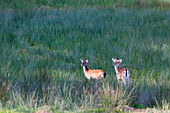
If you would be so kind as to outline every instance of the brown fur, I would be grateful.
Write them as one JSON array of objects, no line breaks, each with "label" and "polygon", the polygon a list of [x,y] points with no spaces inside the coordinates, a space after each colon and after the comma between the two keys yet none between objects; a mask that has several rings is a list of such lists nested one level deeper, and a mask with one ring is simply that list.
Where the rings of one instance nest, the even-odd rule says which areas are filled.
[{"label": "brown fur", "polygon": [[93,69],[89,69],[87,68],[87,64],[88,60],[84,61],[81,59],[80,59],[82,63],[81,66],[82,64],[83,68],[86,78],[90,80],[90,78],[97,79],[98,80],[102,78],[105,78],[106,74],[103,70],[95,69],[97,70]]},{"label": "brown fur", "polygon": [[85,75],[90,77],[98,80],[98,79],[103,78],[103,74],[106,73],[102,70],[94,70],[90,69],[86,71],[86,74],[88,75]]},{"label": "brown fur", "polygon": [[[116,75],[118,79],[119,77],[120,77],[126,86],[126,83],[124,73],[126,71],[127,71],[127,68],[123,68],[125,69],[118,69],[118,73]],[[118,80],[118,81],[119,81],[120,80]],[[126,73],[127,73],[127,72],[126,72]]]},{"label": "brown fur", "polygon": [[119,66],[122,61],[123,60],[117,60],[112,58],[112,59],[114,63],[113,65],[115,66],[115,69],[118,82],[119,84],[119,79],[121,79],[126,86],[126,80],[124,79],[127,79],[128,80],[128,84],[129,86],[129,79],[130,73],[128,69],[126,68],[120,69]]}]

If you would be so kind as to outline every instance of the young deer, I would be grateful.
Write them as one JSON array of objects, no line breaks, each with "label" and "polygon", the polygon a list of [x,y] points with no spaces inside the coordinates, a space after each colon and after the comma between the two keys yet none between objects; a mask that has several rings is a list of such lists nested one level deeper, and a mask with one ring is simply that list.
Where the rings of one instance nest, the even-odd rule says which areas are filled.
[{"label": "young deer", "polygon": [[104,79],[102,80],[104,80],[106,76],[106,72],[105,72],[102,70],[88,69],[87,66],[88,60],[84,61],[81,59],[80,59],[82,63],[81,66],[83,66],[83,70],[85,75],[88,80],[90,80],[90,78],[97,79],[98,80],[102,78]]},{"label": "young deer", "polygon": [[113,58],[112,59],[114,63],[113,65],[115,68],[116,74],[118,82],[119,84],[119,79],[122,79],[122,83],[121,81],[122,85],[124,83],[126,86],[126,80],[128,83],[128,87],[129,85],[129,79],[130,73],[128,69],[127,68],[121,69],[120,70],[119,66],[122,61],[122,59],[118,60],[117,60]]}]

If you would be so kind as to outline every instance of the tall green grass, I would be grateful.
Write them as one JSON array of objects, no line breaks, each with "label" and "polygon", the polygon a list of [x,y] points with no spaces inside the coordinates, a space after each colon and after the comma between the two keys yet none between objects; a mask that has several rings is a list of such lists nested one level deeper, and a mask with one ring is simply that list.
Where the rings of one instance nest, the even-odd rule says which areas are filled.
[{"label": "tall green grass", "polygon": [[[7,112],[6,109],[11,109],[17,112],[36,111],[39,109],[56,112],[70,111],[79,112],[95,112],[96,109],[100,111],[113,112],[115,107],[119,105],[123,107],[127,105],[138,108],[155,107],[155,106],[162,110],[168,111],[169,108],[170,94],[169,90],[170,86],[170,75],[169,71],[170,63],[170,50],[169,29],[170,23],[169,21],[170,15],[169,11],[164,11],[153,9],[145,9],[105,8],[81,8],[77,9],[73,8],[69,9],[52,9],[39,8],[27,11],[8,9],[0,11],[0,69],[0,110]],[[100,81],[97,89],[95,85],[96,80],[91,80],[88,82],[84,75],[81,65],[80,58],[84,59],[89,59],[88,67],[103,69],[107,74],[104,88],[103,89]],[[129,88],[117,86],[115,71],[111,61],[112,56],[114,58],[123,59],[123,63],[131,72]]]},{"label": "tall green grass", "polygon": [[0,3],[0,7],[5,7],[17,9],[24,9],[28,10],[34,8],[40,7],[43,6],[47,6],[47,8],[51,7],[60,8],[68,8],[68,9],[72,7],[78,7],[76,8],[85,7],[123,7],[130,8],[128,7],[138,8],[142,7],[147,8],[158,8],[165,9],[170,7],[170,1],[168,0],[125,0],[127,1],[123,0],[1,0]]}]

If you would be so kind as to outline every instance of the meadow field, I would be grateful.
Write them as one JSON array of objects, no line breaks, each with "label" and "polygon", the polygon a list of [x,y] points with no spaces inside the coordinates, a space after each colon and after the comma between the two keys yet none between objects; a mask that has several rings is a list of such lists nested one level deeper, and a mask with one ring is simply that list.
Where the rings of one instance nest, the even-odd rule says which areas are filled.
[{"label": "meadow field", "polygon": [[[0,112],[34,112],[38,111],[57,112],[135,112],[139,111],[148,112],[170,112],[170,23],[170,1],[168,0],[116,0],[27,0],[1,0],[0,3]],[[84,75],[80,59],[89,60],[88,67],[92,69],[102,69],[107,73],[104,87],[102,87],[102,80],[99,80],[97,88],[96,85],[97,80],[91,79],[89,82]],[[130,87],[118,85],[115,70],[113,66],[112,58],[122,59],[121,68],[125,67],[130,69]]]}]

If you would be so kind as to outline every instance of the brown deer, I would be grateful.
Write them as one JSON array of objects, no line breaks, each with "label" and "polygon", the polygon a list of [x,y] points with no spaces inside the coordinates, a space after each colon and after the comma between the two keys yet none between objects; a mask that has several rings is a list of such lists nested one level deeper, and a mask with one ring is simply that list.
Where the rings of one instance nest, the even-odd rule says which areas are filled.
[{"label": "brown deer", "polygon": [[[91,78],[99,80],[99,79],[103,78],[103,81],[104,81],[106,76],[106,72],[102,71],[104,70],[94,69],[88,69],[87,66],[88,60],[84,61],[81,59],[80,59],[82,63],[81,66],[83,66],[83,70],[85,75],[88,80],[92,79]],[[103,82],[103,83],[104,83],[105,82]]]},{"label": "brown deer", "polygon": [[119,66],[122,61],[122,59],[119,60],[112,58],[113,63],[114,62],[113,66],[115,67],[116,75],[118,82],[119,84],[119,79],[120,79],[123,81],[121,82],[123,86],[123,82],[126,86],[126,80],[127,82],[129,87],[129,79],[130,73],[128,69],[127,68],[121,69],[120,70]]}]

